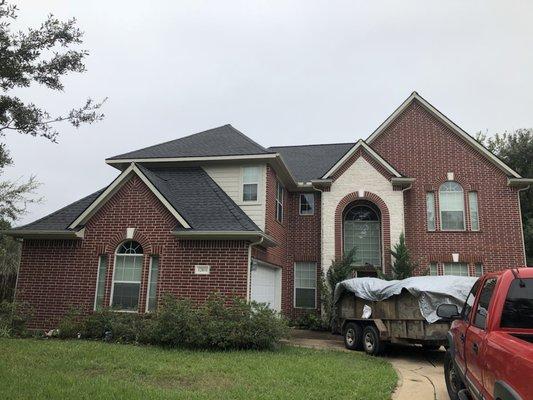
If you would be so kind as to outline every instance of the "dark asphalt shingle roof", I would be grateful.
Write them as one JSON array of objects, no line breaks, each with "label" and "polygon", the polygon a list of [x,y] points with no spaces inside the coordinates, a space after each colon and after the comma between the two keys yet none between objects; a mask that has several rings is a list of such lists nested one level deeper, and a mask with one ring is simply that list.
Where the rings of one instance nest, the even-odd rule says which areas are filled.
[{"label": "dark asphalt shingle roof", "polygon": [[[195,231],[261,231],[257,226],[244,212],[209,176],[201,167],[168,168],[148,168],[138,165],[140,169],[157,189]],[[67,230],[69,225],[106,189],[102,189],[45,217],[26,225],[14,229],[18,231],[27,230],[40,230],[44,231],[59,230]]]},{"label": "dark asphalt shingle roof", "polygon": [[26,225],[14,228],[17,230],[66,230],[73,221],[105,190],[104,188],[62,208],[46,216]]},{"label": "dark asphalt shingle roof", "polygon": [[267,150],[279,153],[295,179],[299,182],[307,182],[313,179],[319,179],[340,159],[356,144],[354,143],[341,143],[337,144],[326,144],[310,145],[270,147]]},{"label": "dark asphalt shingle roof", "polygon": [[138,158],[165,158],[188,157],[223,156],[261,154],[268,154],[269,152],[263,147],[230,125],[229,124],[188,136],[152,146],[111,157],[107,160],[114,160]]},{"label": "dark asphalt shingle roof", "polygon": [[139,168],[161,193],[175,208],[194,230],[207,231],[261,231],[257,226],[247,215],[211,178],[201,167],[174,168],[148,168],[138,165]]}]

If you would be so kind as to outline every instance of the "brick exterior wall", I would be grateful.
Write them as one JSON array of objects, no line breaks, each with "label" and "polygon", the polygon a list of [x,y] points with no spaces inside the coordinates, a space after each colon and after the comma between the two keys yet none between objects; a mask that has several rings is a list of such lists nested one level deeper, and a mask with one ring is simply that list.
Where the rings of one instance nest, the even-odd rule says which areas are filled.
[{"label": "brick exterior wall", "polygon": [[321,265],[320,254],[321,232],[320,226],[321,214],[321,205],[320,193],[315,192],[315,211],[313,215],[299,215],[299,192],[291,192],[285,191],[284,202],[284,217],[281,223],[276,220],[276,189],[277,177],[274,169],[269,166],[267,168],[266,193],[266,209],[265,232],[275,239],[279,245],[275,247],[264,248],[260,247],[253,250],[253,256],[261,260],[282,268],[282,313],[291,319],[312,312],[318,313],[320,294],[317,287],[317,306],[314,310],[294,308],[294,262],[317,262],[317,284],[321,276]]},{"label": "brick exterior wall", "polygon": [[[144,247],[144,258],[139,311],[145,310],[150,254],[159,255],[159,265],[158,296],[167,291],[181,298],[190,298],[197,302],[203,301],[213,292],[246,297],[247,283],[248,241],[181,241],[169,233],[177,224],[176,220],[139,178],[133,177],[87,222],[84,240],[24,240],[16,293],[17,300],[27,302],[32,306],[35,315],[30,327],[42,329],[54,328],[62,317],[73,307],[89,313],[94,305],[99,254],[107,255],[108,263],[104,304],[109,304],[115,251],[119,244],[126,239],[126,228],[136,228],[134,238]],[[196,264],[211,265],[211,275],[194,275],[194,268]]]},{"label": "brick exterior wall", "polygon": [[[383,256],[386,272],[390,272],[390,250],[403,230],[414,261],[419,264],[416,274],[427,274],[429,262],[437,262],[441,274],[444,262],[452,262],[452,253],[458,253],[460,262],[468,263],[472,275],[475,263],[482,263],[486,272],[525,264],[524,249],[517,189],[508,188],[506,175],[414,101],[370,146],[404,176],[416,178],[411,188],[403,192],[392,186],[389,173],[364,151],[357,151],[334,175],[331,187],[315,193],[315,214],[299,215],[299,192],[284,192],[284,221],[276,221],[276,171],[269,165],[266,169],[265,196],[265,232],[279,244],[275,247],[253,247],[252,256],[282,269],[282,312],[291,319],[310,312],[320,312],[320,294],[317,284],[317,308],[312,310],[294,308],[294,262],[317,262],[317,283],[333,258],[342,252],[342,215],[347,206],[361,199],[373,202],[381,210]],[[84,240],[24,240],[16,296],[17,300],[30,302],[35,311],[34,328],[52,328],[72,306],[87,312],[93,309],[99,255],[106,255],[108,260],[104,302],[109,305],[115,249],[125,238],[127,228],[136,228],[134,238],[145,248],[139,310],[143,312],[145,307],[150,254],[158,255],[160,259],[158,296],[165,292],[203,302],[209,294],[218,291],[228,295],[247,297],[248,258],[249,241],[201,241],[179,240],[169,232],[176,227],[177,221],[140,179],[133,177],[87,222]],[[461,232],[440,232],[438,189],[446,179],[449,171],[464,188],[466,230]],[[469,191],[478,192],[480,232],[471,231],[467,196]],[[435,191],[437,231],[429,232],[426,226],[426,195],[427,191]],[[197,263],[211,265],[211,275],[194,275],[194,267]],[[357,193],[364,190],[362,199]]]},{"label": "brick exterior wall", "polygon": [[[371,143],[371,147],[405,176],[416,178],[411,190],[405,191],[405,211],[406,241],[411,251],[415,261],[419,263],[418,274],[427,274],[428,263],[437,262],[441,271],[443,262],[452,262],[452,253],[459,253],[459,261],[469,263],[471,269],[476,262],[482,262],[486,272],[525,265],[523,241],[521,227],[518,194],[517,190],[507,186],[507,178],[503,172],[495,166],[415,101],[379,136]],[[443,232],[437,228],[437,232],[428,232],[426,224],[426,192],[435,190],[438,211],[438,190],[441,184],[446,181],[448,172],[454,172],[454,179],[463,186],[465,196],[466,232]],[[471,231],[467,195],[469,191],[478,191],[480,232]],[[440,217],[437,211],[437,227],[440,225]]]}]

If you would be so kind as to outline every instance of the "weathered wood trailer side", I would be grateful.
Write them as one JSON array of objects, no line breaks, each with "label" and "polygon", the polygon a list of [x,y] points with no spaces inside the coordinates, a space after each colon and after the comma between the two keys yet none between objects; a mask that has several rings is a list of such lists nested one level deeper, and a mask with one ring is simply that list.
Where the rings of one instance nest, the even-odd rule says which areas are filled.
[{"label": "weathered wood trailer side", "polygon": [[[418,300],[405,289],[402,293],[381,301],[368,301],[357,297],[352,293],[345,292],[336,306],[336,331],[345,335],[345,346],[350,349],[363,349],[370,354],[377,355],[382,351],[385,343],[420,344],[428,348],[436,348],[446,344],[446,335],[449,329],[449,323],[438,321],[431,324],[427,322],[420,312]],[[365,305],[371,307],[372,313],[369,319],[362,318]]]}]

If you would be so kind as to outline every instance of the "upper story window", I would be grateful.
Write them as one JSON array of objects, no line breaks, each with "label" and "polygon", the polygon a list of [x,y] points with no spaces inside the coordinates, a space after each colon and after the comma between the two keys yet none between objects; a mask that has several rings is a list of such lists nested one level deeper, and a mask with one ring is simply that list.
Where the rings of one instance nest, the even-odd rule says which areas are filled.
[{"label": "upper story window", "polygon": [[284,188],[279,181],[277,181],[276,198],[276,219],[279,223],[283,221],[283,206],[284,192]]},{"label": "upper story window", "polygon": [[355,248],[355,253],[353,257],[353,265],[362,266],[369,264],[377,268],[381,266],[381,229],[380,214],[378,209],[372,205],[364,203],[365,204],[357,204],[348,209],[344,216],[344,227],[343,231],[344,235],[343,240],[345,254]]},{"label": "upper story window", "polygon": [[441,229],[444,231],[448,230],[452,231],[457,230],[465,230],[464,205],[464,194],[462,186],[458,183],[454,181],[448,181],[441,185],[439,192],[439,197],[440,215]]},{"label": "upper story window", "polygon": [[312,215],[314,214],[315,202],[315,198],[313,193],[304,193],[300,194],[300,215]]},{"label": "upper story window", "polygon": [[115,255],[115,260],[111,300],[111,307],[118,310],[127,311],[138,311],[141,283],[142,269],[144,256],[142,247],[137,241],[128,241],[119,246]]},{"label": "upper story window", "polygon": [[250,167],[243,167],[242,172],[242,198],[243,202],[256,202],[258,199],[258,194],[259,184],[261,176],[261,167],[257,166]]}]

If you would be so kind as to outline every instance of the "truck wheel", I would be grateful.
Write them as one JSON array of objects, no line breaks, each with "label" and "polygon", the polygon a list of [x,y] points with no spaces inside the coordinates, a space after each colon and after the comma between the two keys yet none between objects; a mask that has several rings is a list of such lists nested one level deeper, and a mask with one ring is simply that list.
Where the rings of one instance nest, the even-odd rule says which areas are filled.
[{"label": "truck wheel", "polygon": [[379,333],[375,326],[370,325],[364,328],[363,335],[363,347],[366,353],[373,356],[377,356],[383,353],[385,345],[385,343],[380,340]]},{"label": "truck wheel", "polygon": [[451,400],[458,400],[460,399],[458,394],[461,390],[466,389],[460,377],[455,370],[452,356],[450,351],[446,351],[444,362],[444,366],[445,380],[448,393]]},{"label": "truck wheel", "polygon": [[352,350],[362,350],[362,328],[356,323],[351,322],[346,325],[344,332],[344,343],[346,348]]}]

